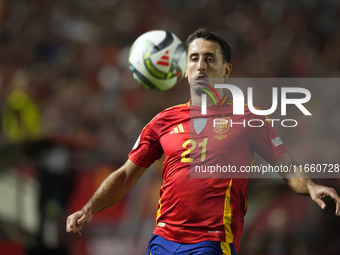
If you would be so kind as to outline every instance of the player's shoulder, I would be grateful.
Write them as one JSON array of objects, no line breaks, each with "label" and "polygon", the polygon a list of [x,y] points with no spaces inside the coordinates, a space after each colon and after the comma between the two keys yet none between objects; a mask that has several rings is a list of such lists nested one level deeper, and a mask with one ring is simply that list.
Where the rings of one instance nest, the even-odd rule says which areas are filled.
[{"label": "player's shoulder", "polygon": [[182,111],[188,109],[190,109],[190,105],[189,102],[187,103],[175,105],[165,109],[158,114],[160,118],[161,117],[165,117],[170,116],[177,115]]},{"label": "player's shoulder", "polygon": [[190,107],[190,103],[188,102],[186,103],[180,104],[172,106],[168,108],[167,108],[161,112],[167,113],[170,112],[174,112],[182,110],[187,108]]},{"label": "player's shoulder", "polygon": [[185,104],[181,104],[175,105],[165,109],[157,114],[150,122],[156,122],[161,120],[163,121],[166,119],[176,116],[178,117],[181,111],[185,110],[186,109],[190,108],[190,104],[188,103],[183,103]]}]

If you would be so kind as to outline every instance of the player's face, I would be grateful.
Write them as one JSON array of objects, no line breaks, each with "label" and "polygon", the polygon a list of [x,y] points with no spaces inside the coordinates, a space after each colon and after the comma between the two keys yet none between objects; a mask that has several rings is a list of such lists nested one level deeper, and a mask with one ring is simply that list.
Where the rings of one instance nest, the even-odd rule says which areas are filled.
[{"label": "player's face", "polygon": [[185,77],[188,78],[189,84],[192,77],[196,80],[203,80],[209,78],[226,78],[230,76],[231,70],[231,64],[227,62],[223,64],[223,59],[221,49],[219,44],[215,42],[205,40],[201,38],[197,38],[190,45],[188,51],[187,64],[186,73]]}]

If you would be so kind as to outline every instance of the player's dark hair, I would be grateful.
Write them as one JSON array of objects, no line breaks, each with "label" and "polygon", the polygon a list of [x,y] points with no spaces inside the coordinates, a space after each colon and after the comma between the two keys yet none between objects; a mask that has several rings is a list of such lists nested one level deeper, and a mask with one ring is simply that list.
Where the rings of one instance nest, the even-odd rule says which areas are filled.
[{"label": "player's dark hair", "polygon": [[228,43],[220,36],[212,32],[210,32],[203,28],[200,28],[197,30],[192,34],[188,37],[185,43],[187,52],[191,43],[196,39],[201,38],[205,40],[215,42],[219,44],[222,52],[222,55],[224,63],[226,62],[230,63],[231,53],[231,49]]}]

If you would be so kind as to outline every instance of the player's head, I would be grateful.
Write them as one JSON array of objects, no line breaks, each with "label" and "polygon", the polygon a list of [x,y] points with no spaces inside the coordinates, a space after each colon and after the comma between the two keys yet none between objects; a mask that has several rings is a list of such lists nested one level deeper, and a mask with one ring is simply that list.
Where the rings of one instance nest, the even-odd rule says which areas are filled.
[{"label": "player's head", "polygon": [[227,62],[230,63],[231,55],[231,49],[228,43],[220,36],[212,32],[210,32],[203,28],[200,28],[197,30],[192,34],[188,37],[185,43],[187,52],[188,52],[191,43],[196,39],[201,38],[208,41],[214,42],[219,44],[221,51],[221,52],[223,59],[223,63]]},{"label": "player's head", "polygon": [[187,54],[188,52],[187,60],[187,64],[185,77],[188,78],[189,83],[194,90],[201,89],[207,84],[213,87],[213,83],[217,83],[223,82],[223,79],[229,77],[231,72],[232,67],[230,63],[231,49],[227,42],[222,38],[214,33],[201,29],[199,29],[189,36],[186,42]]}]

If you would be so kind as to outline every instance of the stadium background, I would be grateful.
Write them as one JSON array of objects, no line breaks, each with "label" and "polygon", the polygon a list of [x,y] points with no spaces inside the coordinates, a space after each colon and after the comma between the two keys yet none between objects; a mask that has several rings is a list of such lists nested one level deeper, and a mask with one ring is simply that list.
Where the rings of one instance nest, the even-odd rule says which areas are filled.
[{"label": "stadium background", "polygon": [[[0,106],[2,111],[0,141],[0,254],[57,254],[84,255],[143,254],[155,224],[160,178],[161,163],[156,164],[149,169],[129,195],[118,205],[100,213],[85,227],[81,238],[65,233],[65,219],[68,214],[81,208],[108,173],[114,170],[124,162],[141,129],[158,112],[175,104],[186,102],[189,97],[187,81],[183,80],[171,90],[163,92],[149,91],[135,83],[128,68],[127,57],[132,42],[141,34],[150,30],[161,29],[173,32],[182,40],[199,27],[206,27],[222,35],[230,44],[233,50],[232,59],[233,68],[232,77],[340,77],[340,4],[335,0],[215,1],[200,0],[174,1],[100,0],[0,0]],[[249,189],[249,207],[240,251],[241,255],[339,254],[340,220],[334,216],[334,205],[329,202],[326,211],[321,211],[310,199],[296,195],[279,179],[252,180]],[[279,131],[281,138],[298,161],[307,163],[317,159],[338,164],[339,146],[339,89],[325,87],[313,104],[314,109],[320,109],[324,119],[332,120],[328,126],[317,124],[310,126],[302,123],[293,135],[283,130]],[[339,180],[322,179],[321,183],[331,185],[340,190]]]}]

